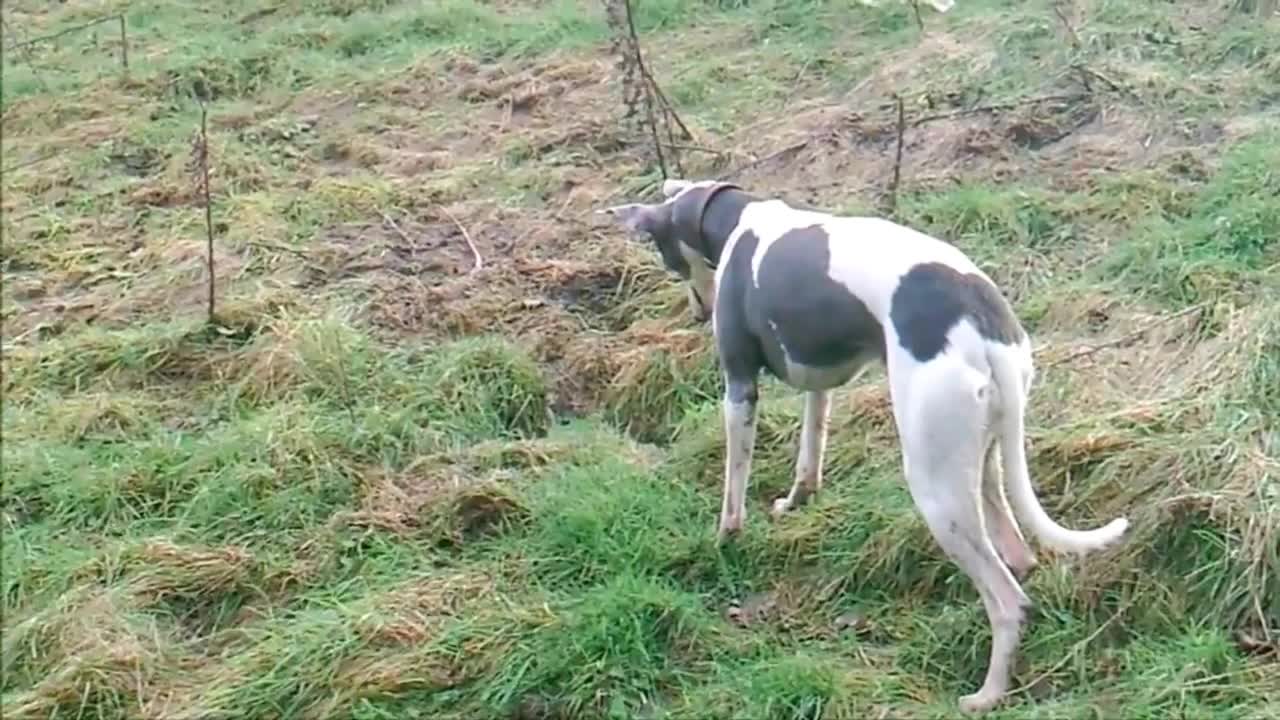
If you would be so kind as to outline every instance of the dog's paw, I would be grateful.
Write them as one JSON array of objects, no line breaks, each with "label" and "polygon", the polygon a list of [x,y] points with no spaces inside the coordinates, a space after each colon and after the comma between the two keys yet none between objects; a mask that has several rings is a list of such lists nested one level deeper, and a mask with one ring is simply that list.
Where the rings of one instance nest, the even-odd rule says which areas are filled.
[{"label": "dog's paw", "polygon": [[1021,583],[1025,583],[1035,572],[1039,566],[1039,562],[1033,557],[1029,557],[1024,563],[1017,565],[1009,566],[1016,579]]},{"label": "dog's paw", "polygon": [[962,712],[969,714],[982,714],[988,712],[993,709],[998,705],[1001,699],[1000,694],[992,693],[985,693],[981,691],[963,696],[959,700],[959,706]]},{"label": "dog's paw", "polygon": [[721,519],[716,534],[716,541],[718,545],[723,544],[728,541],[741,532],[742,526],[742,522],[740,518]]},{"label": "dog's paw", "polygon": [[771,517],[776,519],[781,517],[792,509],[792,505],[788,496],[784,496],[778,498],[773,501],[770,512]]}]

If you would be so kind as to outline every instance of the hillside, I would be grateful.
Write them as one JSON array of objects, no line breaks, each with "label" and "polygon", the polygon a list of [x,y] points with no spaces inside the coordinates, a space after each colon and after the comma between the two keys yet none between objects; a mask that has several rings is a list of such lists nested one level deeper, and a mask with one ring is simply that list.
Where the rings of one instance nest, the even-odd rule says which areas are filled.
[{"label": "hillside", "polygon": [[[622,92],[602,4],[589,0],[298,0],[222,3],[12,0],[4,3],[3,128],[3,713],[5,718],[947,718],[985,672],[990,635],[977,593],[936,548],[907,493],[881,371],[835,395],[822,496],[779,524],[766,519],[768,503],[790,486],[801,398],[777,382],[765,384],[745,534],[734,546],[714,545],[723,458],[718,376],[709,336],[654,253],[592,212],[610,203],[655,198],[661,177],[647,138],[621,124]],[[991,718],[1212,718],[1249,720],[1280,716],[1280,51],[1280,15],[1273,1],[961,0],[948,12],[827,0],[632,0],[647,65],[692,135],[665,148],[687,177],[728,176],[749,189],[839,211],[884,213],[957,244],[1001,283],[1036,342],[1038,373],[1027,420],[1032,479],[1047,510],[1066,526],[1085,527],[1125,514],[1133,525],[1123,545],[1081,561],[1048,556],[1026,587],[1038,606],[1023,639],[1015,696]],[[207,323],[206,226],[194,153],[200,98],[206,100],[217,319]],[[118,12],[126,18],[127,69],[117,20],[22,44]],[[900,182],[890,193],[898,147],[896,96],[904,103]]]}]

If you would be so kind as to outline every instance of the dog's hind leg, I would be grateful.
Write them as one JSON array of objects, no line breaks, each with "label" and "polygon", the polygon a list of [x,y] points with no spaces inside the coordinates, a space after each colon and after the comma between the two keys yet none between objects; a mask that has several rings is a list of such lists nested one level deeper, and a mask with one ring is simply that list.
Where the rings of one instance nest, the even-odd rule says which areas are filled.
[{"label": "dog's hind leg", "polygon": [[828,430],[830,407],[830,390],[819,390],[806,393],[801,435],[793,485],[788,495],[773,501],[772,513],[777,516],[803,504],[821,488],[824,456]]},{"label": "dog's hind leg", "polygon": [[1019,581],[1025,581],[1038,564],[1034,554],[1027,544],[1010,507],[1005,494],[998,441],[993,439],[989,442],[982,465],[982,491],[985,521],[992,541],[1001,558]]},{"label": "dog's hind leg", "polygon": [[940,548],[971,580],[984,604],[992,630],[992,646],[984,682],[978,691],[960,698],[959,705],[964,712],[978,713],[993,709],[1007,693],[1013,661],[1020,639],[1023,618],[1030,601],[993,546],[983,519],[982,468],[986,414],[993,388],[987,378],[968,367],[944,358],[907,369],[899,367],[889,371],[903,453],[909,459],[906,470],[910,492]]}]

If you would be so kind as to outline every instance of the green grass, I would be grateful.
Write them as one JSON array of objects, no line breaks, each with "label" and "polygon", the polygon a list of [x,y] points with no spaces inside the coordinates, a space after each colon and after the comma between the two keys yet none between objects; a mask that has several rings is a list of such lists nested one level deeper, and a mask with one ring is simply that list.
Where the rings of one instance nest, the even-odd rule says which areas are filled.
[{"label": "green grass", "polygon": [[[510,3],[313,0],[272,5],[6,2],[5,25],[31,38],[120,9],[129,18],[130,69],[122,78],[111,23],[4,57],[5,160],[4,186],[2,587],[4,716],[36,718],[946,718],[983,677],[990,638],[976,592],[931,540],[907,494],[881,372],[836,395],[822,495],[783,523],[765,519],[767,504],[791,484],[802,398],[775,381],[766,382],[744,536],[724,548],[714,543],[724,453],[715,354],[650,249],[589,224],[590,211],[651,186],[658,171],[621,127],[602,8],[585,0]],[[963,0],[945,17],[925,11],[923,37],[907,3],[872,7],[822,0],[633,0],[648,65],[704,149],[683,155],[689,174],[708,175],[807,139],[806,149],[745,172],[739,182],[824,206],[876,212],[893,162],[893,92],[915,117],[1083,89],[1076,65],[1094,70],[1090,103],[1030,105],[927,122],[909,133],[896,217],[955,242],[1000,280],[1035,338],[1040,369],[1028,419],[1032,476],[1046,509],[1068,526],[1093,526],[1123,513],[1133,526],[1122,546],[1080,562],[1046,556],[1027,588],[1038,607],[1023,639],[1013,697],[995,718],[1266,718],[1280,712],[1276,657],[1257,650],[1280,632],[1280,293],[1280,128],[1276,111],[1280,21],[1220,7],[1098,0],[1069,8],[1070,34],[1047,3]],[[196,94],[207,100],[213,168],[218,323],[205,324],[205,224],[190,168]],[[484,256],[476,274],[467,240]]]}]

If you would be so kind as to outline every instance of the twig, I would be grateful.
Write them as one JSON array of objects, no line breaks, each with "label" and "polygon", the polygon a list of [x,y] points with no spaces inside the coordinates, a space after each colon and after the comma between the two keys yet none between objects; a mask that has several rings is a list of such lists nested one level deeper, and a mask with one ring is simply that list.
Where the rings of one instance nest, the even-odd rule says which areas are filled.
[{"label": "twig", "polygon": [[465,227],[455,216],[442,206],[440,209],[442,213],[452,221],[461,233],[474,258],[473,273],[479,271],[483,265],[481,254],[472,239],[468,231]]},{"label": "twig", "polygon": [[201,179],[200,183],[204,201],[205,219],[207,238],[207,255],[208,277],[207,304],[208,322],[215,323],[215,294],[216,280],[214,250],[214,233],[212,220],[210,184],[209,180],[207,126],[207,108],[202,101],[200,105],[201,119],[197,158],[200,166]]},{"label": "twig", "polygon": [[310,263],[310,258],[306,253],[299,249],[280,244],[268,243],[253,241],[246,241],[245,245],[266,250],[271,250],[291,254],[306,262]]},{"label": "twig", "polygon": [[409,237],[389,215],[380,211],[380,214],[384,221],[392,230],[398,234],[405,243],[411,246],[414,244]]},{"label": "twig", "polygon": [[668,120],[675,123],[681,130],[686,140],[692,140],[694,136],[678,115],[656,81],[643,59],[637,31],[635,25],[630,0],[622,0],[625,11],[628,29],[637,67],[647,87],[659,101]]},{"label": "twig", "polygon": [[723,181],[741,173],[759,166],[788,153],[796,152],[808,146],[810,140],[805,140],[781,149],[761,158],[754,160],[729,171],[717,178],[718,181]]},{"label": "twig", "polygon": [[59,156],[61,153],[57,151],[49,151],[44,154],[31,159],[3,167],[0,171],[0,175],[8,174],[11,171],[42,163]]},{"label": "twig", "polygon": [[694,140],[693,135],[661,88],[644,60],[630,0],[603,0],[609,25],[614,33],[613,51],[618,56],[618,64],[622,72],[623,98],[626,109],[624,119],[629,120],[637,115],[637,104],[644,103],[645,120],[653,146],[653,151],[663,178],[669,178],[669,169],[672,165],[676,172],[684,172],[679,158],[676,128],[684,140]]},{"label": "twig", "polygon": [[129,71],[128,50],[128,42],[126,22],[124,14],[118,15],[121,44],[121,61],[123,74],[127,79]]},{"label": "twig", "polygon": [[246,25],[274,14],[280,10],[282,6],[277,6],[261,9],[250,13],[240,18],[237,22],[242,25]]},{"label": "twig", "polygon": [[663,91],[649,71],[647,67],[642,65],[641,70],[645,78],[648,85],[652,90],[660,102],[664,112],[670,121],[674,123],[680,130],[685,139],[690,140],[695,139],[692,131],[688,128],[675,110]]},{"label": "twig", "polygon": [[643,59],[638,38],[638,34],[635,28],[630,0],[622,0],[630,41],[630,49],[641,77],[646,97],[646,113],[660,170],[664,179],[669,177],[665,156],[662,150],[654,108],[656,96],[660,95],[660,91],[655,92],[656,85],[648,71]]},{"label": "twig", "polygon": [[713,148],[697,145],[674,143],[664,143],[664,146],[673,149],[694,152],[699,152],[721,156],[725,156],[730,153]]},{"label": "twig", "polygon": [[1070,353],[1062,357],[1051,360],[1045,363],[1045,367],[1053,367],[1094,354],[1102,350],[1126,345],[1135,341],[1157,327],[1171,321],[1203,310],[1205,305],[1200,303],[1170,314],[1163,315],[1148,322],[1137,329],[1118,338],[1084,347]]},{"label": "twig", "polygon": [[[675,116],[671,113],[668,113],[667,118],[668,122],[665,123],[668,145],[669,148],[679,144],[670,118]],[[673,152],[672,157],[676,172],[683,176],[685,172],[683,165],[683,154],[680,152]]]},{"label": "twig", "polygon": [[1120,608],[1088,636],[1074,645],[1065,655],[1062,659],[1049,669],[1032,680],[1011,691],[1010,694],[1020,694],[1026,692],[1064,667],[1075,658],[1076,654],[1095,640],[1116,620],[1124,615],[1132,604],[1132,600]]},{"label": "twig", "polygon": [[900,95],[895,95],[897,109],[896,144],[895,159],[892,177],[889,189],[889,212],[892,216],[896,211],[896,207],[904,145],[905,121],[905,112],[903,100]]},{"label": "twig", "polygon": [[[22,56],[33,75],[43,91],[47,92],[49,88],[42,75],[36,66],[32,56],[30,46],[23,48]],[[0,28],[3,28],[5,34],[17,38],[18,34],[11,24],[4,22],[3,18],[0,18]],[[23,45],[23,42],[14,42],[3,53],[7,53]]]},{"label": "twig", "polygon": [[1068,35],[1069,41],[1074,50],[1080,50],[1081,46],[1081,41],[1074,27],[1059,4],[1056,1],[1052,6],[1053,11],[1063,25]]},{"label": "twig", "polygon": [[792,98],[800,88],[800,81],[804,76],[813,61],[813,56],[809,56],[794,77],[791,83],[791,88],[783,99],[782,106],[785,108],[789,106]]},{"label": "twig", "polygon": [[[127,26],[125,15],[121,13],[102,17],[46,35],[11,43],[3,49],[5,53],[20,49],[24,51],[24,57],[34,74],[35,67],[30,54],[30,47],[39,43],[51,41],[72,33],[110,22],[118,22],[119,28],[121,45],[120,58],[123,74],[127,79],[129,70]],[[37,79],[47,91],[47,86],[37,72]]]},{"label": "twig", "polygon": [[1090,97],[1089,93],[1077,93],[1066,95],[1046,95],[1015,101],[978,106],[961,110],[921,117],[913,121],[912,127],[917,127],[926,123],[971,115],[1012,109],[1024,106],[1048,102],[1081,100]]},{"label": "twig", "polygon": [[123,15],[118,15],[114,14],[109,16],[103,17],[78,25],[69,27],[54,33],[11,44],[3,50],[7,52],[20,48],[55,39],[71,33],[104,23],[114,21],[118,19],[123,21]]},{"label": "twig", "polygon": [[920,31],[923,32],[925,28],[922,18],[919,5],[919,0],[911,0],[911,3],[915,20]]},{"label": "twig", "polygon": [[1114,92],[1131,95],[1136,97],[1132,91],[1100,72],[1089,67],[1082,63],[1073,63],[1070,67],[1082,76],[1082,82],[1088,87],[1088,77],[1092,77],[1100,81]]}]

